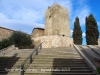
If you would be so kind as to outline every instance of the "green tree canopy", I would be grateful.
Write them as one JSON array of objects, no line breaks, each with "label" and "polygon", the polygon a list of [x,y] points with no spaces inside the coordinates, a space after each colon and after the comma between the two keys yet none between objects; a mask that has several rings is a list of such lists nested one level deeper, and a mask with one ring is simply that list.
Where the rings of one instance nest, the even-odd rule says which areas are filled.
[{"label": "green tree canopy", "polygon": [[91,14],[87,17],[86,18],[86,39],[87,45],[98,45],[99,32],[98,29],[97,23],[93,15]]},{"label": "green tree canopy", "polygon": [[9,46],[12,45],[12,42],[8,40],[10,39],[2,39],[4,40],[0,41],[0,50]]},{"label": "green tree canopy", "polygon": [[17,31],[13,33],[10,38],[9,38],[12,43],[16,45],[14,46],[16,46],[20,48],[25,48],[29,46],[31,46],[32,42],[31,37],[27,34],[23,32],[19,31]]},{"label": "green tree canopy", "polygon": [[77,16],[75,19],[73,32],[73,38],[74,44],[81,45],[82,43],[82,31],[80,26],[79,19]]}]

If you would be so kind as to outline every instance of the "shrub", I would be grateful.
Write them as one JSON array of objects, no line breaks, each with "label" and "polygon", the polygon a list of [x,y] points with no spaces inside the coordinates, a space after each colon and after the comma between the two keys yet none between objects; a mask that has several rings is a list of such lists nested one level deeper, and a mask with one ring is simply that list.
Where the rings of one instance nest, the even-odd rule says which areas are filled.
[{"label": "shrub", "polygon": [[100,75],[100,67],[97,67],[97,71]]},{"label": "shrub", "polygon": [[11,43],[9,39],[2,39],[4,40],[0,41],[0,50],[9,46],[12,45],[12,41]]},{"label": "shrub", "polygon": [[16,47],[21,48],[29,48],[31,46],[32,42],[31,37],[27,34],[21,31],[17,31],[13,33],[10,38],[9,38],[12,43],[15,44]]}]

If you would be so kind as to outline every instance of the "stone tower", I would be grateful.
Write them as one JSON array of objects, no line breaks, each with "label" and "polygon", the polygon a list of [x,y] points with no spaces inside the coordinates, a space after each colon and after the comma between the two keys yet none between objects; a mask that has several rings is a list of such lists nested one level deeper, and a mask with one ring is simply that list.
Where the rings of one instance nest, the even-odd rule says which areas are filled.
[{"label": "stone tower", "polygon": [[69,18],[69,14],[67,9],[55,3],[56,4],[54,4],[50,7],[48,7],[47,11],[46,9],[45,18],[45,35],[58,35],[70,37],[70,29]]},{"label": "stone tower", "polygon": [[[49,48],[64,47],[68,47],[73,46],[73,40],[74,39],[70,38],[70,28],[69,19],[68,10],[65,8],[55,3],[56,4],[53,4],[50,8],[49,6],[45,13],[45,28],[43,32],[43,35],[39,35],[41,34],[37,31],[36,35],[37,34],[39,34],[38,36],[32,37],[32,39],[34,42],[33,41],[34,45],[38,46],[37,45],[42,42],[42,47],[45,48]],[[35,29],[33,32],[34,35],[35,31]]]}]

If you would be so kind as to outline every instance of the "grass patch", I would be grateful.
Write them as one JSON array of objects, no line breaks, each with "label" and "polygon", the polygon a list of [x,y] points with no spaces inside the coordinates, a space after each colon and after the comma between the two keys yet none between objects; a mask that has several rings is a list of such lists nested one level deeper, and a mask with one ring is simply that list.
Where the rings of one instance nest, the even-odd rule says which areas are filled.
[{"label": "grass patch", "polygon": [[97,71],[100,75],[100,67],[97,67]]}]

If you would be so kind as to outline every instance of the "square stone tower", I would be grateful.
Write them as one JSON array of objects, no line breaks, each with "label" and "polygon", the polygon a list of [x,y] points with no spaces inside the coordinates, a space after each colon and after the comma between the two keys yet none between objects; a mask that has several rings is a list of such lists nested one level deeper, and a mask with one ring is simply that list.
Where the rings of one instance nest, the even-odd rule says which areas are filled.
[{"label": "square stone tower", "polygon": [[46,9],[45,18],[45,24],[44,35],[42,36],[37,36],[32,38],[34,41],[34,45],[36,45],[36,47],[39,43],[43,42],[42,45],[43,48],[48,48],[63,47],[68,47],[73,46],[73,40],[74,39],[70,38],[70,28],[69,19],[68,10],[65,8],[55,3],[56,4],[54,4],[50,7],[48,7],[47,11]]},{"label": "square stone tower", "polygon": [[50,7],[48,7],[47,11],[46,9],[45,18],[45,35],[58,35],[70,37],[70,29],[69,18],[69,14],[67,9],[55,3],[56,4],[54,4]]}]

